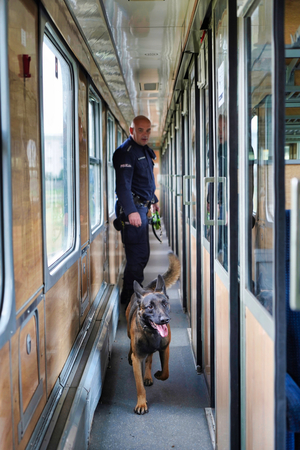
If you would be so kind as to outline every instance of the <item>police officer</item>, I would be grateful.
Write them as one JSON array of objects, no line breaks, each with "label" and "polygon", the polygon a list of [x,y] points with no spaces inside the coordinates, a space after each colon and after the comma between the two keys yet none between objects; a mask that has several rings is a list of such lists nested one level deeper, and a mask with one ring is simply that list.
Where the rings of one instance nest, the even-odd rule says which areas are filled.
[{"label": "police officer", "polygon": [[123,287],[121,297],[121,303],[127,304],[133,292],[133,285],[134,279],[141,284],[144,278],[143,272],[149,258],[150,253],[148,227],[148,219],[147,214],[151,206],[152,212],[159,211],[158,200],[155,194],[155,182],[153,172],[154,160],[156,157],[152,149],[147,146],[151,131],[151,121],[146,117],[141,115],[134,118],[130,128],[130,137],[120,146],[115,151],[113,157],[113,162],[116,173],[116,192],[117,196],[116,211],[116,217],[123,217],[122,224],[122,240],[125,248],[126,264],[124,275]]}]

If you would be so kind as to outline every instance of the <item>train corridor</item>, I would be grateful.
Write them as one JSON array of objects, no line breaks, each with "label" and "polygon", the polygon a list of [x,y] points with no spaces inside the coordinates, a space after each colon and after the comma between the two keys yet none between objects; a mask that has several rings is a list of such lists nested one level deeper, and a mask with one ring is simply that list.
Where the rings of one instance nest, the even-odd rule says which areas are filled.
[{"label": "train corridor", "polygon": [[[149,413],[141,416],[134,413],[134,407],[136,403],[136,387],[132,368],[128,363],[129,340],[127,336],[124,306],[121,304],[119,324],[113,348],[111,360],[107,370],[101,397],[95,412],[90,435],[89,450],[111,449],[116,450],[154,449],[159,450],[175,449],[180,450],[209,450],[213,448],[206,417],[205,408],[209,406],[209,397],[203,374],[198,374],[195,367],[188,335],[188,319],[182,310],[178,292],[179,286],[179,281],[168,290],[171,306],[171,328],[172,338],[170,346],[170,378],[165,381],[159,381],[154,378],[154,384],[146,390]],[[168,247],[166,235],[164,233],[162,245],[158,242],[150,231],[151,256],[145,272],[145,278],[144,285],[157,277],[158,273],[164,273],[168,266]],[[159,353],[155,353],[153,358],[152,375],[160,368]]]}]

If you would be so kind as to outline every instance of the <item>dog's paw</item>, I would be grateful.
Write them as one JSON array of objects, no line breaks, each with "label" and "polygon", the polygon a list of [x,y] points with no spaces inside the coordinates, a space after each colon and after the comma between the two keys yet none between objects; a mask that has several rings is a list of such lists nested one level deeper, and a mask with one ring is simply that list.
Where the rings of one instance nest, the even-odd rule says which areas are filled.
[{"label": "dog's paw", "polygon": [[145,378],[144,381],[144,385],[147,386],[151,386],[153,385],[153,381],[152,378]]},{"label": "dog's paw", "polygon": [[139,415],[141,415],[145,414],[149,412],[147,405],[147,402],[143,403],[140,404],[138,402],[135,408],[134,411],[134,412]]},{"label": "dog's paw", "polygon": [[169,378],[169,375],[163,374],[163,372],[161,371],[157,371],[154,375],[156,379],[163,381]]}]

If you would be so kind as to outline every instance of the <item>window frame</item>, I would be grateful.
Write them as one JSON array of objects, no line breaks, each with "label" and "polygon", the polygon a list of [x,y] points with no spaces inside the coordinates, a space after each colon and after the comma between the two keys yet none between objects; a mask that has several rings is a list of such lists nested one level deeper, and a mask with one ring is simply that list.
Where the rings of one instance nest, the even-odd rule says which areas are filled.
[{"label": "window frame", "polygon": [[[78,66],[76,61],[71,52],[67,48],[59,34],[54,27],[43,8],[41,12],[40,41],[40,64],[39,68],[41,81],[40,86],[40,106],[41,140],[42,168],[42,188],[43,210],[43,246],[44,274],[45,292],[52,288],[62,276],[80,257],[80,213],[79,158],[79,133],[77,116],[78,106]],[[74,239],[72,248],[69,250],[50,266],[48,266],[46,232],[46,200],[45,177],[45,159],[44,136],[43,97],[43,44],[45,33],[62,55],[67,61],[71,69],[71,79],[73,92],[72,95],[73,106],[72,117],[72,128],[71,132],[72,138],[73,166],[74,192],[74,202],[73,206],[74,214]]]},{"label": "window frame", "polygon": [[11,174],[11,152],[10,129],[10,113],[9,82],[8,59],[8,32],[7,27],[8,21],[7,2],[0,2],[0,100],[0,118],[1,160],[0,165],[1,169],[0,193],[1,197],[0,220],[0,236],[1,244],[2,274],[0,309],[0,350],[16,331],[16,311],[14,281],[13,253],[12,232],[12,197]]},{"label": "window frame", "polygon": [[[115,176],[115,172],[113,164],[113,154],[115,149],[116,129],[116,125],[114,116],[108,110],[107,115],[107,170],[107,196],[108,200],[107,204],[108,212],[108,216],[111,217],[115,212],[115,207],[114,209],[115,201],[114,193],[115,191],[115,182],[116,184]],[[110,199],[109,185],[111,172],[113,174],[112,178],[112,182],[114,189],[112,195],[111,193],[113,202],[112,209],[110,209],[110,202],[111,198]],[[109,147],[109,121],[111,121],[113,125],[112,140],[112,148]]]},{"label": "window frame", "polygon": [[[118,125],[117,128],[117,148],[122,144],[124,140],[123,137],[123,131],[120,125]],[[120,142],[119,140],[119,132],[121,137]]]},{"label": "window frame", "polygon": [[[96,114],[94,127],[95,137],[95,151],[96,155],[95,157],[90,155],[89,140],[88,141],[89,167],[89,171],[91,163],[99,165],[100,175],[100,190],[99,194],[100,200],[100,223],[93,228],[92,228],[90,219],[90,242],[92,242],[101,231],[104,225],[104,213],[103,190],[103,136],[102,105],[102,101],[99,95],[97,94],[95,89],[91,85],[89,86],[88,101],[88,108],[89,110],[90,98],[92,98],[96,105],[97,105],[95,109]],[[91,220],[90,207],[90,182],[89,185],[89,217]],[[89,129],[90,122],[89,112],[88,115],[88,131]]]}]

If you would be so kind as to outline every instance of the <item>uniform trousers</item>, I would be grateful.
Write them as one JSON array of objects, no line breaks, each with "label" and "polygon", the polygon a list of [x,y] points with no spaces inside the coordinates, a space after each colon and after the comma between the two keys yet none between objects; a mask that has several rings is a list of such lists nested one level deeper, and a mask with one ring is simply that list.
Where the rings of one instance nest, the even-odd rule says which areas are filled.
[{"label": "uniform trousers", "polygon": [[139,228],[126,223],[122,231],[122,240],[125,248],[126,262],[124,273],[123,289],[132,290],[134,280],[142,284],[144,277],[144,269],[148,262],[150,254],[149,238],[148,219],[147,215],[148,211],[147,207],[139,205],[139,206],[136,205],[138,211],[141,217],[142,224]]}]

